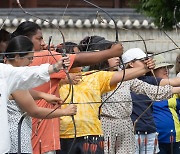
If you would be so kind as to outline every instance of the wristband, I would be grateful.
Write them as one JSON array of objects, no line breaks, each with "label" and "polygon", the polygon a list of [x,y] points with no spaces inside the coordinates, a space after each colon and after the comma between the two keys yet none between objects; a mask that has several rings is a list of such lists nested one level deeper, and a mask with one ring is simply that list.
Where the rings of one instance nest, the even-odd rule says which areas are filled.
[{"label": "wristband", "polygon": [[53,71],[57,73],[57,72],[61,71],[57,69],[55,65],[56,64],[51,65],[53,66]]}]

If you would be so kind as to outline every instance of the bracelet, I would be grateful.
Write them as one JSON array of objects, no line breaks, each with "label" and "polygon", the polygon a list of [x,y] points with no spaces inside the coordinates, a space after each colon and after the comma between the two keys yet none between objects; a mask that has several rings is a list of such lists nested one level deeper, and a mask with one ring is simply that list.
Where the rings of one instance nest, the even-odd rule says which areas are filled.
[{"label": "bracelet", "polygon": [[51,65],[53,66],[53,71],[57,73],[58,72],[60,71],[56,68],[55,64]]}]

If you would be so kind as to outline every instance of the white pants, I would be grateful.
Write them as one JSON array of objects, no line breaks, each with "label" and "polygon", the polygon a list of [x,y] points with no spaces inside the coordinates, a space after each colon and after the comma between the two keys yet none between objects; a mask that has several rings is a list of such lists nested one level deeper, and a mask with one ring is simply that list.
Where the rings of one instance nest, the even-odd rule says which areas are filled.
[{"label": "white pants", "polygon": [[145,137],[146,135],[144,134],[140,134],[140,146],[138,143],[138,137],[137,133],[135,136],[136,142],[136,150],[135,154],[145,154],[145,148],[146,148],[146,154],[154,154],[154,150],[155,150],[155,153],[158,153],[159,151],[159,147],[157,143],[157,145],[155,149],[154,149],[154,145],[156,134],[157,133],[149,133],[151,134],[147,134],[147,142],[147,146],[145,147]]},{"label": "white pants", "polygon": [[48,151],[50,152],[46,152],[43,154],[56,154],[56,151]]}]

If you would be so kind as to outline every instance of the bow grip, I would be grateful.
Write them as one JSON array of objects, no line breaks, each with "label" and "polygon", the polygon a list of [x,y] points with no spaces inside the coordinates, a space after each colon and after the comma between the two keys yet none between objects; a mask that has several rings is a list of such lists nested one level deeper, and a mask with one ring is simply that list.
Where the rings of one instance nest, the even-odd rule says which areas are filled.
[{"label": "bow grip", "polygon": [[[66,51],[63,47],[62,51],[63,49],[62,57],[67,57]],[[62,64],[64,69],[68,69],[67,68],[64,63]]]}]

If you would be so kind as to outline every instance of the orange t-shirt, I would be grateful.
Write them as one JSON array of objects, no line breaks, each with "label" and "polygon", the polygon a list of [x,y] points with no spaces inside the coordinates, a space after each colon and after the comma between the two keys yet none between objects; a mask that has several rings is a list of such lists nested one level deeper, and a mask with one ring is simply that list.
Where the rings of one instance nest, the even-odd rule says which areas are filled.
[{"label": "orange t-shirt", "polygon": [[[50,119],[41,121],[40,125],[38,126],[38,122],[41,120],[39,119],[33,118],[32,121],[32,140],[33,154],[38,154],[46,152],[60,149],[59,130],[59,118]],[[49,82],[42,85],[36,88],[35,89],[35,90],[45,92],[45,93],[56,94],[60,79],[65,78],[66,75],[64,71],[59,71],[61,72],[51,74],[51,78]],[[35,66],[40,65],[46,63],[52,64],[56,63],[56,60],[50,55],[49,51],[44,50],[46,51],[36,52],[35,51],[34,56],[35,56],[31,65],[31,66]],[[54,106],[44,100],[38,100],[36,102],[39,107],[52,108],[54,108]],[[75,57],[75,55],[70,55],[70,65],[69,69],[71,67],[74,61]],[[62,56],[60,55],[56,55],[54,56],[58,61]],[[52,52],[52,54],[59,54],[56,52]],[[38,57],[38,56],[42,56],[43,57]],[[37,125],[38,127],[38,129],[37,130]]]}]

